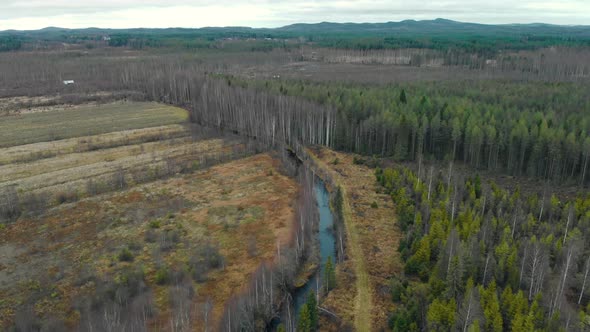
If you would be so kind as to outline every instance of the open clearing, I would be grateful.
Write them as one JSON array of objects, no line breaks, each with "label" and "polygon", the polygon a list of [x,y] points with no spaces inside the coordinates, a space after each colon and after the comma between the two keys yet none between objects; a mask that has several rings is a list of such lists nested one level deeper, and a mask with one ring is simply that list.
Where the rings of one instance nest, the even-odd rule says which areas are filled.
[{"label": "open clearing", "polygon": [[[180,311],[178,301],[189,303],[186,314],[191,316],[192,328],[217,327],[227,301],[246,287],[251,275],[261,263],[274,260],[277,243],[288,243],[294,214],[293,205],[298,192],[297,182],[280,173],[281,163],[267,154],[251,155],[244,141],[236,137],[223,137],[216,133],[189,127],[182,123],[188,118],[185,110],[158,104],[118,102],[105,105],[89,105],[18,112],[0,119],[0,190],[13,187],[23,205],[23,211],[18,220],[0,225],[0,330],[7,329],[18,318],[63,321],[69,329],[76,329],[79,322],[86,322],[96,304],[107,305],[114,288],[117,296],[129,296],[128,302],[147,303],[151,306],[148,324],[151,330],[168,330],[172,320]],[[190,296],[179,297],[179,289],[186,290]],[[139,288],[134,289],[130,280],[135,280]],[[32,202],[37,210],[26,210]],[[218,255],[217,261],[206,263]]]},{"label": "open clearing", "polygon": [[[293,212],[292,202],[297,190],[296,182],[278,172],[278,163],[268,155],[262,154],[217,166],[204,171],[138,186],[123,192],[99,196],[59,207],[47,213],[41,220],[25,219],[10,225],[0,232],[1,251],[0,274],[0,326],[5,326],[12,319],[18,304],[35,300],[34,307],[37,315],[53,315],[75,324],[80,314],[72,305],[76,299],[83,298],[94,291],[98,280],[120,275],[133,266],[142,267],[148,285],[153,291],[158,315],[151,320],[151,326],[158,330],[169,326],[169,292],[173,286],[156,284],[156,274],[159,266],[166,266],[172,270],[179,269],[188,264],[197,247],[210,241],[218,245],[226,267],[211,271],[204,282],[194,282],[195,296],[192,301],[197,308],[208,300],[212,303],[210,326],[215,326],[229,297],[239,292],[261,261],[271,260],[275,254],[277,240],[286,243]],[[116,259],[117,253],[124,247],[132,248],[133,262],[121,262]],[[179,236],[165,248],[161,240],[150,241],[149,235],[159,239],[172,231]],[[203,325],[202,315],[196,308],[194,320],[198,327]],[[80,271],[89,271],[91,277],[85,281]]]},{"label": "open clearing", "polygon": [[4,116],[0,122],[0,147],[7,147],[76,137],[87,136],[126,130],[159,126],[184,122],[187,118],[187,112],[179,108],[154,103],[117,102],[103,105],[85,105],[53,110],[45,112],[34,112],[20,115]]},{"label": "open clearing", "polygon": [[[357,331],[381,330],[387,328],[387,313],[391,303],[388,288],[388,278],[401,271],[401,261],[397,251],[401,234],[395,222],[395,211],[389,196],[378,193],[379,187],[375,180],[374,172],[366,166],[353,164],[354,155],[336,152],[323,148],[310,151],[319,167],[326,172],[336,185],[341,187],[343,198],[343,215],[347,237],[347,252],[349,259],[338,265],[337,273],[338,287],[330,293],[321,305],[336,313],[346,321],[353,324]],[[334,327],[324,326],[325,329],[334,329]]]}]

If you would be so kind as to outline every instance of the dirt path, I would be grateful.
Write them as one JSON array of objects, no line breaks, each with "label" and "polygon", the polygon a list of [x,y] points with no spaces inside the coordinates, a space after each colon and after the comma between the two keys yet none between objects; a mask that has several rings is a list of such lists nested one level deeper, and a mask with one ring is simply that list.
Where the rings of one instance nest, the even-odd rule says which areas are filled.
[{"label": "dirt path", "polygon": [[343,198],[343,217],[345,224],[347,236],[349,253],[352,259],[356,278],[356,287],[357,291],[355,299],[354,313],[355,311],[354,325],[357,331],[371,331],[371,311],[373,303],[371,297],[372,292],[369,280],[369,275],[365,266],[365,258],[361,246],[357,229],[353,221],[353,216],[350,205],[348,201],[348,194],[345,186],[340,185]]}]

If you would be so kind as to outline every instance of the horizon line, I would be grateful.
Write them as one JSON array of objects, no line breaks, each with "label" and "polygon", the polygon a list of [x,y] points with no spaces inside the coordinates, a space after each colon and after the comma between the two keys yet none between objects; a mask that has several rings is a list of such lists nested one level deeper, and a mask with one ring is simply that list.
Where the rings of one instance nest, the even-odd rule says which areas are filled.
[{"label": "horizon line", "polygon": [[308,25],[331,24],[352,24],[356,25],[375,24],[400,23],[407,22],[425,22],[444,21],[463,24],[468,24],[490,26],[504,26],[527,25],[546,25],[550,26],[571,28],[576,27],[590,27],[590,25],[578,24],[560,24],[540,22],[518,23],[520,22],[506,23],[484,23],[460,21],[442,18],[437,18],[433,19],[426,19],[422,20],[408,19],[396,21],[362,22],[343,22],[331,21],[309,22],[298,22],[285,25],[270,27],[256,27],[239,25],[213,26],[191,27],[174,26],[166,27],[139,27],[117,28],[110,28],[91,26],[80,28],[71,28],[56,26],[49,26],[37,29],[26,29],[22,30],[16,29],[12,29],[0,30],[0,33],[7,32],[34,32],[51,29],[70,30],[88,30],[92,29],[101,30],[155,30],[178,29],[195,30],[215,28],[221,29],[242,28],[257,30],[274,30],[296,25]]}]

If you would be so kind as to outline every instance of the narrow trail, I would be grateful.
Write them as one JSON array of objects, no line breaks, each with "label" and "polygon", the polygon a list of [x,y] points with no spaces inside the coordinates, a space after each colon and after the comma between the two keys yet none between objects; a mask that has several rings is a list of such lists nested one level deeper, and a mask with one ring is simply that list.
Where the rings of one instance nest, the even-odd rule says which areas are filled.
[{"label": "narrow trail", "polygon": [[356,331],[371,331],[371,314],[373,302],[372,303],[371,289],[368,272],[365,265],[365,261],[359,238],[358,233],[352,218],[352,213],[350,205],[348,201],[348,194],[345,186],[340,185],[343,199],[343,217],[346,229],[349,249],[349,253],[353,262],[356,278],[356,286],[357,292],[355,298],[355,318],[354,323]]}]

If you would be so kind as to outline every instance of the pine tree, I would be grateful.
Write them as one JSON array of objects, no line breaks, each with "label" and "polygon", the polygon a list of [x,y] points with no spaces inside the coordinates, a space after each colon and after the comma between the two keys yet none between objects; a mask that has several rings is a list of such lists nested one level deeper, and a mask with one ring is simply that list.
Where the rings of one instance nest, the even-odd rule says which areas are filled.
[{"label": "pine tree", "polygon": [[312,331],[310,312],[307,306],[307,304],[304,304],[301,309],[300,311],[299,318],[297,326],[297,331],[300,332],[308,332]]},{"label": "pine tree", "polygon": [[488,288],[482,291],[482,298],[485,321],[485,327],[487,331],[500,332],[503,330],[503,321],[502,316],[500,310],[500,306],[496,290],[496,284],[495,280],[490,283]]},{"label": "pine tree", "polygon": [[333,257],[329,256],[326,263],[324,279],[325,284],[327,292],[336,287],[336,279],[334,266],[332,262],[332,258]]},{"label": "pine tree", "polygon": [[306,306],[307,306],[310,318],[310,324],[312,331],[316,331],[318,326],[319,319],[319,315],[317,301],[315,292],[311,291],[308,295],[307,297]]},{"label": "pine tree", "polygon": [[430,305],[428,309],[427,316],[427,321],[429,329],[435,331],[451,331],[455,324],[456,303],[454,299],[452,299],[448,302],[435,299]]},{"label": "pine tree", "polygon": [[405,89],[402,89],[400,95],[399,99],[401,103],[406,104],[407,104],[407,99]]}]

